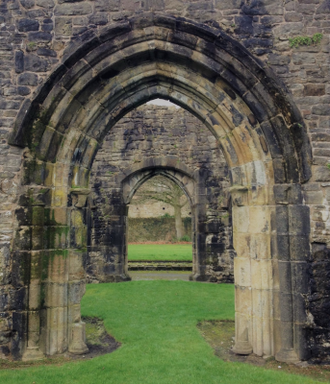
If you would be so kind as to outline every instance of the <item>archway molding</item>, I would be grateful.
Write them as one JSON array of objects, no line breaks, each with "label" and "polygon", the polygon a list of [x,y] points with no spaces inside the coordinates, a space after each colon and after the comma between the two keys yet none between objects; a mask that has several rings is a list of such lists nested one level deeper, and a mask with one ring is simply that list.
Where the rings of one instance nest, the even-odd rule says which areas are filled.
[{"label": "archway molding", "polygon": [[[102,140],[114,124],[129,111],[151,99],[166,98],[196,115],[216,137],[227,161],[231,173],[235,249],[238,255],[235,262],[236,306],[236,352],[272,356],[284,361],[293,361],[307,358],[305,329],[306,315],[303,296],[307,288],[304,278],[309,250],[309,210],[303,203],[299,184],[310,178],[311,151],[304,123],[286,88],[264,64],[254,57],[239,43],[220,30],[186,20],[157,14],[145,14],[107,28],[96,35],[92,32],[79,38],[68,49],[68,53],[33,100],[27,100],[21,109],[11,144],[29,148],[30,153],[26,154],[22,181],[26,188],[26,199],[22,206],[33,212],[31,220],[20,224],[16,245],[17,252],[27,251],[32,257],[49,259],[46,279],[31,269],[29,284],[30,299],[27,312],[28,320],[25,358],[62,352],[68,349],[79,354],[86,349],[83,341],[84,327],[80,317],[80,300],[84,290],[83,266],[86,250],[85,212],[90,168]],[[23,225],[31,238],[28,246],[21,235]],[[33,219],[46,212],[50,214],[44,222]],[[56,232],[56,240],[48,240]],[[60,268],[63,272],[60,276],[56,273]],[[45,242],[45,232],[50,234]]]},{"label": "archway molding", "polygon": [[[191,210],[192,226],[193,268],[191,279],[197,281],[204,281],[210,279],[209,270],[210,261],[206,249],[207,245],[206,238],[210,233],[219,233],[222,220],[217,219],[208,221],[208,225],[205,226],[207,206],[205,176],[200,170],[193,171],[180,162],[179,158],[174,156],[157,158],[149,158],[123,170],[116,180],[116,184],[121,187],[119,193],[111,194],[106,198],[112,213],[105,215],[111,220],[104,222],[101,226],[105,230],[95,238],[89,252],[90,264],[89,278],[104,282],[125,281],[130,279],[127,266],[127,221],[128,209],[132,198],[141,185],[150,179],[158,175],[168,178],[178,185],[188,198]],[[209,254],[215,245],[209,244]],[[97,212],[98,221],[97,225],[100,226],[99,214]],[[114,221],[114,216],[119,219]],[[99,261],[103,258],[103,263]]]}]

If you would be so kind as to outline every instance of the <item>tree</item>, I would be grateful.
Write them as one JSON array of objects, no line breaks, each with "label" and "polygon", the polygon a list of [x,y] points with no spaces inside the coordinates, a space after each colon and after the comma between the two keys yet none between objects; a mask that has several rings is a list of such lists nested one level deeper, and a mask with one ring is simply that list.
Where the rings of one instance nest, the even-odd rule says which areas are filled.
[{"label": "tree", "polygon": [[175,225],[176,229],[176,235],[178,239],[182,238],[183,234],[183,227],[181,209],[187,204],[188,200],[181,187],[167,177],[162,176],[158,175],[160,176],[155,176],[147,181],[138,189],[133,198],[131,202],[133,204],[142,204],[148,202],[157,202],[155,201],[166,203],[170,205],[174,208]]}]

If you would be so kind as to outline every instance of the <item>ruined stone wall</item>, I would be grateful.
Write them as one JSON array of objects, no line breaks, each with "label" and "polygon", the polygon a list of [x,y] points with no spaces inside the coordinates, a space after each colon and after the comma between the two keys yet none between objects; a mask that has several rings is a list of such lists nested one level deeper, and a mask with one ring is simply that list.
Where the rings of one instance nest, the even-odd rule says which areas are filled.
[{"label": "ruined stone wall", "polygon": [[[18,111],[26,100],[33,98],[38,90],[59,63],[71,40],[83,41],[89,32],[142,12],[150,11],[185,17],[222,29],[239,41],[281,78],[291,92],[308,128],[313,150],[312,178],[302,186],[304,200],[311,210],[311,234],[312,254],[308,284],[313,288],[307,299],[310,316],[310,342],[313,347],[313,356],[322,357],[330,353],[328,343],[330,328],[329,304],[330,294],[329,278],[330,218],[329,211],[330,189],[329,149],[330,139],[330,91],[329,66],[330,0],[295,0],[291,1],[269,0],[207,0],[201,1],[155,0],[134,1],[128,0],[102,0],[77,2],[58,0],[3,0],[0,5],[0,225],[0,337],[1,349],[0,356],[9,353],[10,330],[15,316],[16,320],[21,316],[20,309],[26,306],[26,283],[19,274],[19,262],[11,253],[16,224],[15,212],[18,202],[22,158],[29,156],[23,149],[8,145],[8,137],[13,128]],[[298,36],[312,36],[316,33],[323,33],[321,43],[295,47],[290,46],[289,39]],[[11,349],[13,354],[18,350],[18,335]],[[46,179],[47,175],[36,169],[42,179]]]},{"label": "ruined stone wall", "polygon": [[[261,60],[267,63],[284,82],[292,93],[309,129],[314,152],[313,175],[313,184],[305,188],[305,202],[312,205],[312,241],[328,245],[330,220],[328,211],[330,170],[327,166],[329,155],[329,119],[330,109],[329,60],[330,0],[296,0],[292,1],[254,0],[210,0],[200,1],[160,0],[135,1],[105,0],[90,1],[36,0],[6,0],[1,3],[0,16],[1,33],[0,50],[0,174],[1,192],[0,196],[1,212],[1,249],[8,249],[7,242],[12,240],[11,230],[13,223],[12,209],[15,202],[15,178],[20,168],[23,150],[8,146],[8,133],[12,128],[18,111],[24,100],[32,97],[60,61],[71,40],[83,40],[88,31],[102,28],[106,25],[146,11],[160,12],[184,17],[213,26],[218,26],[237,39]],[[289,39],[298,36],[312,36],[316,33],[322,33],[323,37],[320,44],[305,46],[291,47]]]},{"label": "ruined stone wall", "polygon": [[118,268],[112,266],[118,262],[121,250],[116,243],[118,236],[116,229],[118,225],[115,206],[119,197],[120,186],[117,181],[125,176],[125,171],[133,166],[138,167],[139,163],[158,158],[172,157],[176,164],[184,165],[194,172],[204,168],[207,196],[205,224],[210,224],[216,222],[213,229],[207,232],[206,241],[209,275],[212,280],[233,282],[233,260],[232,231],[229,227],[228,200],[229,195],[228,188],[230,184],[227,165],[214,137],[198,119],[188,112],[181,108],[150,105],[146,105],[138,108],[121,119],[106,137],[94,161],[90,182],[93,193],[92,223],[90,257],[88,268],[89,278],[109,281],[116,278]]},{"label": "ruined stone wall", "polygon": [[[161,202],[147,202],[143,204],[138,204],[136,205],[130,204],[128,215],[128,217],[133,218],[140,218],[159,217],[164,215],[174,216],[174,208],[169,204]],[[182,209],[181,213],[183,217],[189,217],[191,213],[190,205],[187,203]]]},{"label": "ruined stone wall", "polygon": [[[153,242],[160,241],[171,242],[176,239],[175,218],[160,218],[154,217],[156,218],[128,218],[128,226],[127,230],[128,234],[127,238],[129,243],[140,242]],[[191,238],[192,234],[192,223],[191,218],[186,217],[183,221],[183,235]],[[229,271],[232,276],[232,270],[230,269]]]}]

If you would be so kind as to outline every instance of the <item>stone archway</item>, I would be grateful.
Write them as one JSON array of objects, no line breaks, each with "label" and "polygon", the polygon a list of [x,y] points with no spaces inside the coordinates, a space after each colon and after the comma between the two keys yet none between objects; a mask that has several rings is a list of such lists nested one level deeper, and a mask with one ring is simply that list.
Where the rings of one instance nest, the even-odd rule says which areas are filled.
[{"label": "stone archway", "polygon": [[[113,224],[108,222],[101,227],[106,227],[106,233],[103,233],[97,237],[92,248],[90,266],[95,269],[90,272],[91,277],[96,277],[98,281],[104,282],[123,281],[130,280],[127,268],[127,219],[128,207],[135,193],[141,185],[151,178],[157,175],[161,175],[170,179],[178,185],[186,195],[191,205],[193,222],[192,226],[195,228],[198,221],[198,216],[201,215],[199,204],[200,196],[198,193],[203,193],[203,180],[200,180],[197,174],[178,162],[179,158],[171,157],[154,158],[145,160],[137,165],[126,168],[121,173],[116,179],[118,189],[109,199],[107,205],[112,207],[112,216],[119,218],[116,220],[112,219]],[[204,279],[204,273],[205,267],[202,260],[199,260],[199,252],[196,253],[196,249],[202,252],[206,245],[198,247],[197,245],[196,229],[193,230],[195,237],[193,241],[194,257],[194,270],[195,280]]]},{"label": "stone archway", "polygon": [[[208,255],[206,249],[206,238],[209,233],[209,227],[219,223],[208,220],[208,226],[205,226],[206,200],[206,194],[205,175],[200,171],[193,171],[179,162],[179,157],[172,156],[170,157],[154,158],[143,161],[137,165],[128,168],[122,171],[122,175],[115,180],[120,189],[107,204],[112,207],[112,214],[119,220],[112,219],[113,225],[109,222],[101,226],[106,228],[106,232],[96,239],[89,256],[91,260],[88,264],[92,267],[89,273],[90,278],[94,277],[99,281],[104,282],[123,281],[130,280],[127,268],[127,217],[128,207],[136,191],[148,180],[157,175],[169,178],[179,186],[188,198],[191,207],[192,219],[193,270],[191,279],[197,281],[210,280]],[[208,247],[212,248],[212,244]]]},{"label": "stone archway", "polygon": [[[98,35],[91,34],[82,42],[74,42],[69,48],[68,53],[33,101],[27,100],[20,113],[11,144],[30,148],[25,160],[23,181],[26,199],[22,201],[22,210],[32,212],[32,217],[20,223],[17,233],[16,250],[31,257],[27,314],[26,343],[20,348],[26,359],[44,354],[60,353],[68,349],[77,353],[84,351],[84,326],[80,318],[80,300],[84,290],[84,259],[86,251],[86,230],[84,215],[90,168],[100,143],[112,126],[127,112],[151,99],[158,98],[168,99],[192,112],[213,132],[223,151],[231,173],[234,233],[234,245],[238,255],[235,261],[236,308],[236,353],[275,356],[283,362],[309,358],[306,346],[304,298],[307,287],[305,281],[309,248],[309,209],[303,203],[299,184],[310,178],[310,146],[302,118],[285,88],[268,68],[256,59],[240,44],[222,31],[182,19],[154,14],[146,14],[106,28]],[[43,272],[38,267],[42,260]]]},{"label": "stone archway", "polygon": [[[201,209],[200,199],[202,196],[198,194],[197,186],[200,185],[199,180],[195,180],[189,173],[184,173],[176,167],[168,167],[164,164],[169,163],[166,158],[159,161],[154,161],[165,165],[161,166],[156,164],[151,168],[143,168],[138,171],[128,175],[122,182],[123,190],[124,204],[129,205],[135,193],[145,182],[154,177],[160,175],[169,179],[179,186],[187,197],[190,205],[192,221],[192,238],[193,260],[193,266],[191,279],[198,280],[203,280],[207,278],[205,274],[206,269],[205,260],[205,239],[203,243],[202,238],[203,234],[198,232],[199,226],[199,219],[203,219]],[[125,228],[125,232],[127,232],[127,228]],[[174,159],[171,159],[172,164]],[[125,255],[127,255],[127,249]]]}]

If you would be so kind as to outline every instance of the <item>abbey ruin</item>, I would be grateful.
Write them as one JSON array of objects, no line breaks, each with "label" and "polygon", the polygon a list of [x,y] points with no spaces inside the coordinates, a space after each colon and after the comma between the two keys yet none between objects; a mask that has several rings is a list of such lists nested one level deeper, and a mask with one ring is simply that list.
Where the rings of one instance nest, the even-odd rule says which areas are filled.
[{"label": "abbey ruin", "polygon": [[[180,185],[191,201],[194,232],[194,280],[207,280],[211,255],[230,251],[231,235],[234,259],[236,330],[234,351],[239,354],[255,353],[260,356],[274,356],[278,361],[295,362],[300,360],[327,361],[330,355],[330,219],[329,212],[330,190],[330,0],[209,0],[199,1],[171,0],[4,0],[0,7],[0,137],[0,358],[31,360],[68,351],[79,354],[86,352],[84,324],[81,319],[80,302],[85,290],[87,261],[96,256],[102,281],[125,280],[125,230],[126,208],[138,187],[155,174],[162,174]],[[183,108],[185,116],[193,115],[195,129],[207,140],[197,146],[193,135],[186,135],[175,149],[165,128],[161,141],[169,143],[167,147],[148,139],[147,127],[132,126],[125,139],[119,137],[124,119],[136,119],[142,105],[153,99],[165,99]],[[110,169],[96,174],[105,147]],[[186,126],[182,124],[176,127],[178,137]],[[103,190],[96,187],[101,181]]]}]

